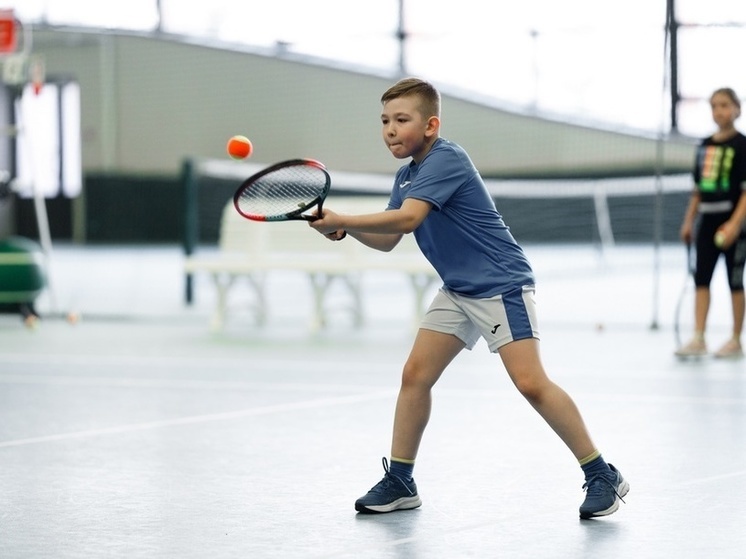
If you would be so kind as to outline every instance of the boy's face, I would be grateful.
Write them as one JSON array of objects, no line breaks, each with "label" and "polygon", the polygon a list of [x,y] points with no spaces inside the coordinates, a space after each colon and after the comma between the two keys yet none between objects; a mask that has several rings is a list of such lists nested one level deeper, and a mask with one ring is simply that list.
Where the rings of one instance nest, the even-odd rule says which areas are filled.
[{"label": "boy's face", "polygon": [[383,106],[381,118],[383,139],[392,154],[398,159],[411,157],[418,163],[422,160],[431,147],[433,138],[437,136],[439,122],[437,117],[424,118],[418,109],[420,100],[414,96],[407,96],[393,99],[386,102]]}]

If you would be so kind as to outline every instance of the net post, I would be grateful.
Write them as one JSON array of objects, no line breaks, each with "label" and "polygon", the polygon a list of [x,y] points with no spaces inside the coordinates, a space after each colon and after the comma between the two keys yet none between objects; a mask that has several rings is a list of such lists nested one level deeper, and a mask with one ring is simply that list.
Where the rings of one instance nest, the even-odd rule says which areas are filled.
[{"label": "net post", "polygon": [[608,202],[608,198],[606,193],[602,188],[596,187],[593,191],[593,201],[601,249],[602,254],[605,248],[614,246],[615,242],[611,219]]},{"label": "net post", "polygon": [[655,198],[653,232],[652,242],[653,246],[653,281],[651,330],[659,330],[660,281],[661,275],[661,248],[663,240],[664,196],[664,166],[665,134],[662,128],[658,135],[655,148],[655,165],[654,174]]},{"label": "net post", "polygon": [[[195,164],[192,158],[187,158],[183,161],[182,168],[181,179],[184,191],[184,220],[183,243],[184,254],[188,257],[193,254],[198,243],[199,233],[198,201],[197,190],[197,179],[196,175]],[[193,273],[187,272],[185,276],[185,302],[190,305],[193,301]]]}]

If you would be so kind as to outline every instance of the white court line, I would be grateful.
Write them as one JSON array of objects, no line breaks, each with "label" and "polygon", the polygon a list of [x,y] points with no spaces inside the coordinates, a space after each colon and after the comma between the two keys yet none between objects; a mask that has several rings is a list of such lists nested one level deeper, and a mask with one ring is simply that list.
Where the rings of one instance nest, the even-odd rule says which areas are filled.
[{"label": "white court line", "polygon": [[346,384],[336,384],[316,382],[299,383],[280,382],[268,382],[221,380],[173,379],[164,379],[121,377],[97,377],[24,374],[0,374],[0,384],[17,384],[86,387],[114,387],[137,388],[192,389],[233,390],[237,389],[248,390],[289,391],[293,390],[315,392],[358,392],[362,389],[378,390],[381,386],[367,385],[358,383]]},{"label": "white court line", "polygon": [[326,398],[288,404],[281,404],[235,411],[178,418],[96,429],[6,441],[0,442],[0,448],[14,447],[42,443],[140,431],[183,425],[204,423],[293,411],[342,405],[346,405],[386,398],[391,398],[395,393],[391,391],[382,391],[377,393],[333,398]]},{"label": "white court line", "polygon": [[[78,365],[95,367],[103,365],[118,366],[169,366],[202,370],[206,368],[212,370],[234,365],[246,368],[247,360],[245,356],[232,357],[196,356],[187,355],[175,356],[101,355],[90,354],[82,355],[48,354],[44,355],[14,354],[3,354],[0,358],[0,364],[17,365],[48,365],[57,367],[61,365]],[[345,366],[359,370],[379,371],[382,367],[393,366],[401,369],[401,361],[378,361],[375,365],[362,358],[358,361],[344,363],[332,358],[324,361],[316,359],[312,362],[305,356],[294,360],[288,359],[280,359],[270,356],[265,359],[260,357],[251,359],[250,363],[274,370],[290,370],[301,367],[308,369],[312,364],[320,369],[332,364],[335,368]]]},{"label": "white court line", "polygon": [[[99,377],[23,374],[14,374],[0,374],[0,384],[28,384],[87,387],[161,388],[170,389],[213,389],[217,390],[232,389],[259,389],[271,391],[285,391],[334,392],[357,391],[364,389],[378,390],[381,386],[356,383],[347,384],[312,382],[305,383],[293,382],[266,382],[231,380],[165,379],[122,377]],[[746,401],[744,397],[666,395],[604,393],[573,391],[573,397],[626,403],[661,404],[743,405]],[[443,386],[438,389],[440,394],[483,399],[515,395],[515,389],[479,388],[456,388]],[[361,372],[358,363],[342,364]],[[379,372],[381,367],[376,366],[370,368],[370,372]],[[280,368],[285,372],[287,364]],[[398,390],[398,382],[393,385]],[[340,362],[335,362],[335,366],[339,366]]]},{"label": "white court line", "polygon": [[630,404],[634,403],[639,404],[694,404],[717,405],[744,405],[746,398],[741,397],[707,396],[665,395],[638,394],[610,393],[588,393],[573,391],[573,397],[576,398],[584,397],[590,399],[603,400],[607,402],[614,402]]},{"label": "white court line", "polygon": [[677,485],[684,487],[707,484],[709,483],[716,482],[746,476],[746,470],[739,471],[712,476],[705,477],[694,479],[687,481],[681,482]]}]

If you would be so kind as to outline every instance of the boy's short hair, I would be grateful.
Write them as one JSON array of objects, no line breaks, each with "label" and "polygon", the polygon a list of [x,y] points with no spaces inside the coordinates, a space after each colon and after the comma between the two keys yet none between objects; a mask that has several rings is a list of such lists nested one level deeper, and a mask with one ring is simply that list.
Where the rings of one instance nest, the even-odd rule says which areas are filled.
[{"label": "boy's short hair", "polygon": [[422,79],[409,77],[402,79],[388,89],[381,97],[381,103],[384,104],[389,101],[397,98],[409,96],[417,96],[421,100],[418,109],[422,116],[426,119],[432,116],[440,117],[440,93],[432,84]]}]

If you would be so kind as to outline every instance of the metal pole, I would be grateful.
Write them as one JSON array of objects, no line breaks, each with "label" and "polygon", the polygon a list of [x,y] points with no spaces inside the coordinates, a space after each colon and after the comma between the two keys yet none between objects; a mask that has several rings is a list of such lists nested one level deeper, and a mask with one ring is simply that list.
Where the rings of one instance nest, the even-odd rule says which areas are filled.
[{"label": "metal pole", "polygon": [[[184,160],[182,168],[182,183],[184,187],[184,230],[183,245],[185,257],[193,254],[198,243],[199,237],[199,225],[198,206],[197,183],[195,174],[194,163],[190,157]],[[193,301],[193,277],[191,273],[187,273],[185,277],[185,302],[190,305]]]},{"label": "metal pole", "polygon": [[404,16],[404,0],[399,0],[398,17],[398,26],[396,36],[399,43],[399,52],[398,71],[400,76],[405,76],[407,72],[406,67],[406,46],[407,34],[405,29]]},{"label": "metal pole", "polygon": [[[663,176],[665,172],[665,156],[664,152],[665,128],[665,118],[662,106],[658,137],[656,143],[655,165],[654,174],[656,196],[655,201],[653,231],[653,315],[650,329],[659,330],[659,320],[661,252],[663,224]],[[664,73],[662,81],[662,93],[661,97],[662,105],[666,95],[666,90],[670,87],[671,97],[671,129],[675,130],[677,115],[678,91],[674,77],[676,58],[673,38],[675,30],[674,6],[675,0],[667,0],[666,21],[664,32]]]},{"label": "metal pole", "polygon": [[678,130],[678,107],[681,97],[679,92],[678,75],[678,39],[677,35],[679,25],[676,19],[675,12],[675,0],[667,0],[666,23],[666,32],[669,38],[670,44],[669,58],[670,76],[670,81],[671,111],[670,115],[671,131],[674,132]]}]

